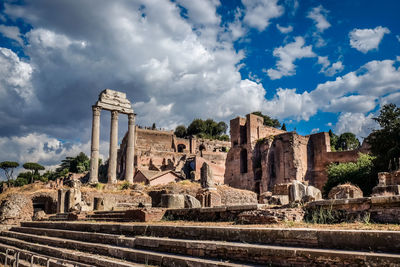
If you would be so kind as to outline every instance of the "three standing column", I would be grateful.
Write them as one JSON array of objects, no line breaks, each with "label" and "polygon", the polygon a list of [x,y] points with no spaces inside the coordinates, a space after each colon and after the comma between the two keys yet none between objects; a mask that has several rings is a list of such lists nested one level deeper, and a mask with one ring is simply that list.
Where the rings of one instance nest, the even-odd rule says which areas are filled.
[{"label": "three standing column", "polygon": [[97,183],[98,181],[98,172],[99,152],[99,148],[100,126],[100,116],[101,108],[96,106],[92,106],[93,115],[92,122],[92,129],[91,150],[90,172],[89,184],[90,183]]},{"label": "three standing column", "polygon": [[117,162],[118,140],[118,111],[111,111],[111,119],[110,140],[109,155],[108,178],[108,183],[116,183],[116,176]]},{"label": "three standing column", "polygon": [[128,138],[127,142],[126,159],[126,161],[125,180],[129,182],[129,183],[133,183],[134,165],[134,149],[135,139],[134,135],[135,129],[135,114],[128,114]]}]

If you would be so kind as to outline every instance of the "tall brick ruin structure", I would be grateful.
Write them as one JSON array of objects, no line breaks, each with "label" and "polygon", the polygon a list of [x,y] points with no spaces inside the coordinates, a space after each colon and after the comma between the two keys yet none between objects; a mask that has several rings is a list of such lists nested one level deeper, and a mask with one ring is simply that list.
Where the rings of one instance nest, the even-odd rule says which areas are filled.
[{"label": "tall brick ruin structure", "polygon": [[327,181],[326,166],[333,162],[353,162],[357,160],[359,152],[364,152],[364,146],[358,150],[335,152],[331,151],[329,134],[324,132],[303,136],[299,135],[295,132],[288,132],[263,125],[263,118],[253,114],[249,114],[244,118],[238,117],[230,121],[231,148],[228,153],[226,163],[226,170],[224,180],[225,184],[237,188],[250,190],[260,193],[271,191],[274,184],[287,183],[295,180],[307,183],[321,189]]}]

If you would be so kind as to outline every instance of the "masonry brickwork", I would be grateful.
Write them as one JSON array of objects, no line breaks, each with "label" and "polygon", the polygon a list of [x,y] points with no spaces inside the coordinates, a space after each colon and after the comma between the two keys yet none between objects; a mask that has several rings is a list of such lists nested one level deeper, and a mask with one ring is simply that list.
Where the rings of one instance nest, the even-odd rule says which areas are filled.
[{"label": "masonry brickwork", "polygon": [[[174,135],[173,131],[168,131],[144,129],[137,126],[135,127],[134,164],[136,170],[146,170],[161,171],[172,170],[177,172],[185,178],[194,178],[196,180],[200,180],[200,168],[205,161],[213,171],[216,184],[222,184],[224,180],[225,168],[225,164],[227,152],[230,148],[230,142],[224,141],[194,138],[179,138]],[[117,174],[121,179],[126,171],[126,157],[128,132],[123,139],[118,152]],[[191,172],[195,173],[195,177],[191,177]]]},{"label": "masonry brickwork", "polygon": [[263,118],[253,114],[249,114],[244,118],[238,117],[230,121],[231,148],[228,153],[226,163],[226,168],[224,180],[227,185],[238,188],[250,190],[261,194],[262,192],[272,191],[274,185],[284,183],[288,183],[295,180],[307,183],[316,187],[322,189],[327,180],[326,167],[333,162],[356,162],[359,152],[366,152],[365,146],[358,150],[335,152],[331,151],[329,134],[325,132],[302,136],[294,132],[288,132],[263,125]]}]

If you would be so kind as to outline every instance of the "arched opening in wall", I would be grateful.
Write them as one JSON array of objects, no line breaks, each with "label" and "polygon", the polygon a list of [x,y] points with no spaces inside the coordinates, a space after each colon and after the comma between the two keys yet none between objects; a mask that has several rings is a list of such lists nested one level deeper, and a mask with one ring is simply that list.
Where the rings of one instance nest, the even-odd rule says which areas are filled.
[{"label": "arched opening in wall", "polygon": [[177,150],[179,153],[183,153],[186,148],[187,147],[183,144],[179,144],[178,143]]},{"label": "arched opening in wall", "polygon": [[240,153],[240,172],[243,173],[247,173],[248,169],[247,171],[247,151],[246,149],[242,149]]},{"label": "arched opening in wall", "polygon": [[32,200],[34,212],[40,211],[42,210],[43,211],[47,214],[55,214],[57,211],[57,202],[52,198],[49,196],[35,196],[37,197],[33,197]]}]

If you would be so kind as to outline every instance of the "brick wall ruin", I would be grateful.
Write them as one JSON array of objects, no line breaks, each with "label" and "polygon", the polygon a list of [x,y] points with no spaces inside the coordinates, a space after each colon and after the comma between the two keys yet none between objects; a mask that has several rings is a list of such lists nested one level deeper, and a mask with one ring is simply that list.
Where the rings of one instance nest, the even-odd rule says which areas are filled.
[{"label": "brick wall ruin", "polygon": [[[186,178],[190,178],[191,171],[194,171],[196,180],[200,178],[200,168],[204,161],[211,166],[217,183],[222,184],[224,179],[225,167],[225,163],[227,152],[230,148],[230,142],[216,140],[212,140],[193,138],[186,139],[176,137],[172,131],[167,131],[144,129],[137,127],[135,129],[135,156],[134,163],[135,169],[161,171],[172,170],[178,172]],[[122,178],[125,173],[125,161],[127,145],[127,135],[125,135],[118,151],[118,158],[117,175]]]},{"label": "brick wall ruin", "polygon": [[288,132],[263,125],[263,118],[253,114],[248,114],[245,119],[238,117],[230,121],[231,147],[228,153],[226,163],[225,177],[224,178],[225,184],[238,188],[250,190],[259,193],[271,191],[273,186],[280,183],[288,183],[294,180],[302,181],[321,189],[327,180],[326,168],[329,163],[336,162],[356,162],[359,152],[366,152],[363,150],[359,150],[335,152],[331,152],[329,134],[324,132],[303,136],[299,135],[295,132]]}]

